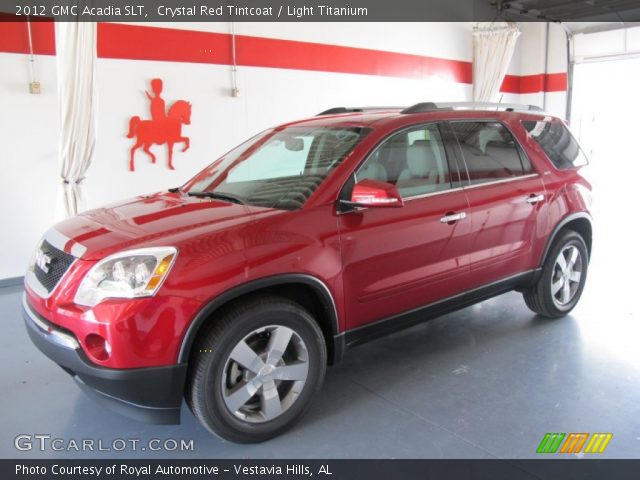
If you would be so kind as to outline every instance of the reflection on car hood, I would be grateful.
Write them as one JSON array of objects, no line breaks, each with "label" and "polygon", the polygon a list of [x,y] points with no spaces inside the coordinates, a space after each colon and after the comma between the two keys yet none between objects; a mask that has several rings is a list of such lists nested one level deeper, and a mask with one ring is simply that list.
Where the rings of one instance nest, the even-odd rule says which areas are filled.
[{"label": "reflection on car hood", "polygon": [[204,234],[219,231],[243,224],[252,218],[251,210],[245,206],[212,199],[190,197],[177,193],[160,193],[136,198],[86,212],[61,222],[54,227],[56,234],[62,234],[67,240],[64,250],[70,253],[80,252],[83,259],[98,259],[120,250],[157,245],[177,245],[184,240],[192,239],[200,233]]}]

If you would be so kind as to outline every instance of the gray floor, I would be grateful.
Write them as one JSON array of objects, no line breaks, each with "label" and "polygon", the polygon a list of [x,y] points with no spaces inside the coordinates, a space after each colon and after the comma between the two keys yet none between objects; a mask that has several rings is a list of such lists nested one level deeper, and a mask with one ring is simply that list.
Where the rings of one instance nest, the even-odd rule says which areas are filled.
[{"label": "gray floor", "polygon": [[[200,426],[185,407],[182,426],[151,426],[131,421],[103,409],[83,395],[63,371],[49,361],[30,344],[20,318],[20,287],[0,288],[0,313],[4,326],[0,342],[0,398],[2,406],[0,457],[120,457],[307,458],[312,457],[335,458],[535,458],[535,450],[545,432],[612,432],[614,436],[603,457],[640,458],[640,319],[634,298],[638,297],[637,282],[617,283],[610,281],[619,269],[630,267],[596,259],[592,264],[588,286],[579,306],[570,317],[552,322],[530,314],[518,293],[511,293],[350,351],[343,363],[329,370],[324,389],[310,412],[295,429],[281,437],[259,445],[239,446],[213,437]],[[15,435],[44,433],[67,440],[90,438],[109,446],[114,439],[194,439],[193,452],[174,453],[126,450],[122,452],[18,452],[13,445]]]}]

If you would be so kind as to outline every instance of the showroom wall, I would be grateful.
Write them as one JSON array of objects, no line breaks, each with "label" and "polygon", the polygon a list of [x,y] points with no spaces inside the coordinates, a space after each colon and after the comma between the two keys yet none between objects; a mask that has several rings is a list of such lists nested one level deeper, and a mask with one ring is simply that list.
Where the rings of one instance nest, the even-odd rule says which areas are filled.
[{"label": "showroom wall", "polygon": [[[235,25],[239,97],[233,97],[230,24],[206,23],[200,24],[179,23],[150,25],[98,24],[98,138],[95,158],[84,183],[89,208],[135,195],[182,184],[198,170],[247,137],[272,125],[313,115],[331,106],[376,105],[409,105],[423,100],[462,101],[471,99],[472,24],[460,23],[356,23],[352,24],[304,23],[243,23]],[[41,95],[28,94],[29,72],[25,24],[0,24],[0,105],[4,106],[0,121],[4,150],[2,155],[3,179],[1,221],[4,226],[3,248],[14,253],[0,264],[0,279],[20,276],[37,239],[56,218],[58,172],[57,155],[58,119],[53,29],[39,23],[34,30],[36,76],[43,86]],[[545,105],[549,112],[564,116],[566,88],[566,60],[565,37],[561,26],[540,24],[521,24],[522,34],[502,89],[502,102],[521,102]],[[166,167],[165,146],[152,147],[159,160],[154,165],[140,149],[136,154],[135,173],[128,170],[129,149],[133,140],[126,138],[130,116],[149,117],[149,102],[145,95],[152,77],[164,80],[163,96],[168,106],[179,98],[192,103],[191,124],[183,126],[183,134],[191,139],[191,148],[183,153],[176,147],[173,172]]]}]

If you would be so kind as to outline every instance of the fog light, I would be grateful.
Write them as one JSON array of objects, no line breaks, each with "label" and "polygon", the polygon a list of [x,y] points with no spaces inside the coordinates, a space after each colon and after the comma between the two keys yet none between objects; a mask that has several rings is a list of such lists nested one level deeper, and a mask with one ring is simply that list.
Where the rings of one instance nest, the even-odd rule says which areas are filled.
[{"label": "fog light", "polygon": [[87,350],[89,354],[98,360],[103,361],[107,360],[111,354],[111,347],[108,341],[99,335],[95,334],[89,334],[85,339],[85,345]]}]

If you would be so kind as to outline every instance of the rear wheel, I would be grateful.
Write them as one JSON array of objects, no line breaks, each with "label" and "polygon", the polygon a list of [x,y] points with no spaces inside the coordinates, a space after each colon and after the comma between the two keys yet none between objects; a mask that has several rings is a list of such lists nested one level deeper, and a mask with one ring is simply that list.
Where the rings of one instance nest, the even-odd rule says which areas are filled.
[{"label": "rear wheel", "polygon": [[522,293],[528,307],[536,313],[551,318],[556,318],[566,315],[576,306],[582,293],[586,279],[589,259],[586,245],[583,239],[576,231],[567,230],[561,233],[547,256],[541,275],[536,284]]},{"label": "rear wheel", "polygon": [[322,383],[326,367],[326,348],[322,332],[310,314],[294,302],[276,296],[264,296],[251,299],[227,309],[217,321],[198,338],[190,362],[190,372],[186,395],[189,406],[201,423],[211,431],[228,440],[244,443],[264,441],[285,431],[306,411]]}]

